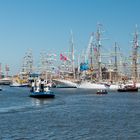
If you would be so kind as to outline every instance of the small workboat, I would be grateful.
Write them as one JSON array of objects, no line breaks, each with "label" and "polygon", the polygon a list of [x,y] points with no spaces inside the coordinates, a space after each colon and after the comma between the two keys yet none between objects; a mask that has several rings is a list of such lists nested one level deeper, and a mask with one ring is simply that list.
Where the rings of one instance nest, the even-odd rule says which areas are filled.
[{"label": "small workboat", "polygon": [[95,93],[98,94],[108,94],[107,90],[99,90]]},{"label": "small workboat", "polygon": [[138,92],[138,87],[129,85],[127,85],[118,89],[118,92]]}]

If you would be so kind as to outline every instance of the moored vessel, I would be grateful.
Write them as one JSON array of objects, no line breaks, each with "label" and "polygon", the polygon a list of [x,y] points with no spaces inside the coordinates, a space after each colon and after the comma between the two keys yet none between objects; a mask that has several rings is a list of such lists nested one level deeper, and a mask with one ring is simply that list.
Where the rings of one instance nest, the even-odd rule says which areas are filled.
[{"label": "moored vessel", "polygon": [[121,87],[116,91],[121,92],[138,92],[138,87],[129,85],[125,85],[124,87]]}]

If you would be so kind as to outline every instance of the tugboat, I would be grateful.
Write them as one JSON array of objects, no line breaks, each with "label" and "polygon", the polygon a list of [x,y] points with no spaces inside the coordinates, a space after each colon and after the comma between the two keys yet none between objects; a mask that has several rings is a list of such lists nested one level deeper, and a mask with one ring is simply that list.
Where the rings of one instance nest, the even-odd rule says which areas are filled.
[{"label": "tugboat", "polygon": [[[31,92],[29,96],[29,97],[38,98],[54,98],[55,96],[51,90],[50,91],[48,86],[43,87],[45,86],[44,85],[43,81],[39,82],[41,81],[38,81],[37,86],[36,88],[34,84],[36,83],[32,82],[32,87]],[[39,85],[40,83],[40,87]]]},{"label": "tugboat", "polygon": [[99,90],[95,93],[98,94],[108,94],[107,90],[101,90],[103,89]]}]

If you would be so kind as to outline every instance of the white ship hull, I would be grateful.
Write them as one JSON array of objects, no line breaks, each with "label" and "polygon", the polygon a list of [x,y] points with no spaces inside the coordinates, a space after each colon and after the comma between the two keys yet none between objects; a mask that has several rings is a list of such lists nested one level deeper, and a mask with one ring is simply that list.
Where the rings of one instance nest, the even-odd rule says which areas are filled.
[{"label": "white ship hull", "polygon": [[78,88],[85,89],[107,89],[107,88],[104,84],[100,84],[87,82],[82,82],[78,87]]},{"label": "white ship hull", "polygon": [[71,88],[77,88],[78,85],[75,83],[68,80],[58,79],[53,81],[57,82],[56,88],[57,87],[61,87],[66,88],[70,87]]},{"label": "white ship hull", "polygon": [[119,86],[120,85],[114,84],[109,85],[105,84],[101,84],[88,82],[82,82],[78,87],[78,88],[87,89],[95,89],[99,90],[97,89],[110,90],[118,90]]}]

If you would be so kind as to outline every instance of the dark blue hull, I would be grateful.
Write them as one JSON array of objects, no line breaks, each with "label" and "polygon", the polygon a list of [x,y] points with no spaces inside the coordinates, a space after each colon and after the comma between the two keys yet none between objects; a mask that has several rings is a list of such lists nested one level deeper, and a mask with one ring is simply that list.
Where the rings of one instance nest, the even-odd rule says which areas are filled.
[{"label": "dark blue hull", "polygon": [[108,92],[96,92],[96,94],[108,94]]},{"label": "dark blue hull", "polygon": [[33,92],[28,96],[35,98],[54,98],[56,96],[51,92]]}]

